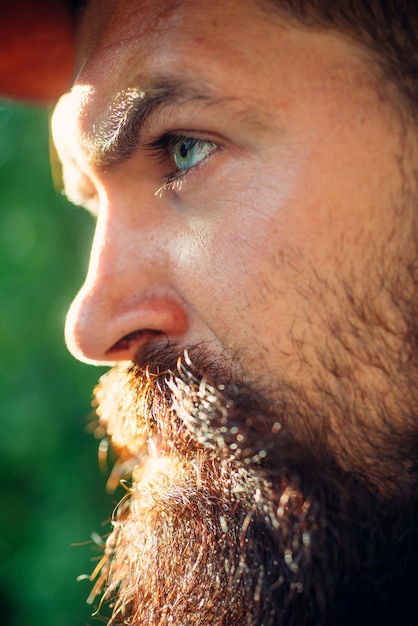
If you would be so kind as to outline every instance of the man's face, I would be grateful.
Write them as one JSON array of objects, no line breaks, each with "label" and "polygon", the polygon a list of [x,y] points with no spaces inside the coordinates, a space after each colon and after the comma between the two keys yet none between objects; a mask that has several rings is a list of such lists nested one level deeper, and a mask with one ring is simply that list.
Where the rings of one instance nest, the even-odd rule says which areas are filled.
[{"label": "man's face", "polygon": [[[416,469],[400,437],[416,433],[415,406],[416,359],[415,342],[415,183],[416,138],[411,125],[397,112],[391,87],[384,81],[370,52],[331,32],[313,32],[286,19],[267,4],[250,0],[172,1],[95,0],[89,6],[79,35],[80,70],[72,92],[62,97],[54,114],[53,135],[63,165],[66,192],[77,204],[85,204],[98,218],[88,277],[70,310],[66,330],[67,344],[76,357],[92,363],[136,362],[143,368],[169,347],[170,356],[203,352],[204,372],[216,380],[217,367],[238,387],[250,388],[257,401],[272,412],[273,435],[281,429],[313,456],[320,451],[339,469],[373,489],[383,501],[414,489]],[[118,438],[129,448],[126,433]]]}]

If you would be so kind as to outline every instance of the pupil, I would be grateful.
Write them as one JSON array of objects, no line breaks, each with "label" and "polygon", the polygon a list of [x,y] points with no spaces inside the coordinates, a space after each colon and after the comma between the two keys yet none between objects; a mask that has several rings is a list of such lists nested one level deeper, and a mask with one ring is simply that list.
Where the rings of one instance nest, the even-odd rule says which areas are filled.
[{"label": "pupil", "polygon": [[189,148],[189,142],[184,142],[181,144],[180,151],[181,157],[184,158],[187,156]]}]

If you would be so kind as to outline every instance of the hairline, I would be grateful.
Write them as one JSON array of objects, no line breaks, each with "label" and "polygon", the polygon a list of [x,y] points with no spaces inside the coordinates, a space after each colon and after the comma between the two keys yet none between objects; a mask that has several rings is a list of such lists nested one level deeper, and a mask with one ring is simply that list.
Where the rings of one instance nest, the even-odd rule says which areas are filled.
[{"label": "hairline", "polygon": [[[363,58],[373,72],[376,78],[376,89],[382,101],[386,101],[391,104],[399,116],[416,122],[418,115],[418,101],[414,96],[413,88],[408,84],[402,84],[401,76],[395,72],[396,58],[395,53],[390,57],[379,48],[378,40],[373,38],[366,26],[359,18],[358,22],[340,19],[329,10],[329,2],[310,0],[257,0],[261,8],[271,17],[273,12],[280,18],[306,31],[327,32],[333,32],[349,41],[352,45],[356,45],[363,54]],[[343,0],[336,0],[332,8],[343,8],[347,3]],[[356,10],[351,4],[345,16],[355,15]]]}]

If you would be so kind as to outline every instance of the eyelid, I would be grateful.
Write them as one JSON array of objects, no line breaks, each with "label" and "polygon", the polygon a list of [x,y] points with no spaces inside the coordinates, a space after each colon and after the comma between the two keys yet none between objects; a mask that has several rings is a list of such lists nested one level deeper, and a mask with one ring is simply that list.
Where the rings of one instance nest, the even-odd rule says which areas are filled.
[{"label": "eyelid", "polygon": [[223,147],[223,142],[219,137],[213,136],[213,134],[206,131],[194,131],[174,130],[162,133],[155,138],[142,143],[143,148],[151,152],[155,152],[155,155],[159,157],[158,152],[159,149],[163,150],[176,145],[182,140],[196,140],[196,142],[204,142],[211,143],[220,148]]},{"label": "eyelid", "polygon": [[[176,131],[167,132],[152,140],[142,145],[145,149],[151,151],[159,164],[170,163],[173,168],[173,171],[162,176],[165,181],[163,185],[156,191],[156,195],[161,195],[163,191],[171,190],[175,190],[173,185],[184,180],[191,174],[206,163],[214,154],[223,148],[223,146],[219,139],[213,137],[213,133],[209,133],[200,131]],[[169,152],[171,147],[177,146],[179,142],[187,139],[205,143],[206,142],[214,145],[213,151],[204,159],[184,170],[178,169],[172,156]]]}]

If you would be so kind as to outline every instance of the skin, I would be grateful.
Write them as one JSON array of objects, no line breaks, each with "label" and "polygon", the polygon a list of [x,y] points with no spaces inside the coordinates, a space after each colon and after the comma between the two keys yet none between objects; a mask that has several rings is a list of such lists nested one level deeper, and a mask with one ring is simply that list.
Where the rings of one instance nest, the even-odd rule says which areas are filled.
[{"label": "skin", "polygon": [[[404,198],[416,152],[416,134],[408,131],[390,99],[380,73],[364,51],[337,34],[306,31],[272,13],[267,13],[255,2],[212,2],[204,6],[193,1],[137,3],[123,1],[92,4],[82,25],[78,50],[82,62],[73,90],[58,102],[53,121],[53,136],[63,165],[67,197],[88,206],[98,218],[87,279],[69,311],[66,328],[67,346],[78,359],[96,364],[136,359],[145,346],[171,344],[181,349],[194,344],[206,344],[214,355],[230,355],[234,369],[252,383],[273,390],[278,381],[301,386],[314,399],[319,377],[336,393],[358,385],[369,388],[364,401],[373,414],[373,394],[389,395],[391,387],[386,368],[367,355],[399,351],[407,328],[393,302],[393,285],[400,281],[395,270],[414,248],[409,236],[414,229],[411,202]],[[148,119],[136,151],[107,168],[100,160],[100,146],[112,102],[125,100],[124,94],[164,81],[186,81],[211,99],[169,103]],[[143,146],[168,131],[216,142],[220,146],[171,189],[156,193],[164,184],[164,175],[177,169],[168,155],[163,163]],[[353,332],[344,285],[350,285],[351,298],[367,304],[380,324]],[[334,371],[323,363],[331,353],[340,366]],[[402,198],[394,208],[394,198]]]}]

